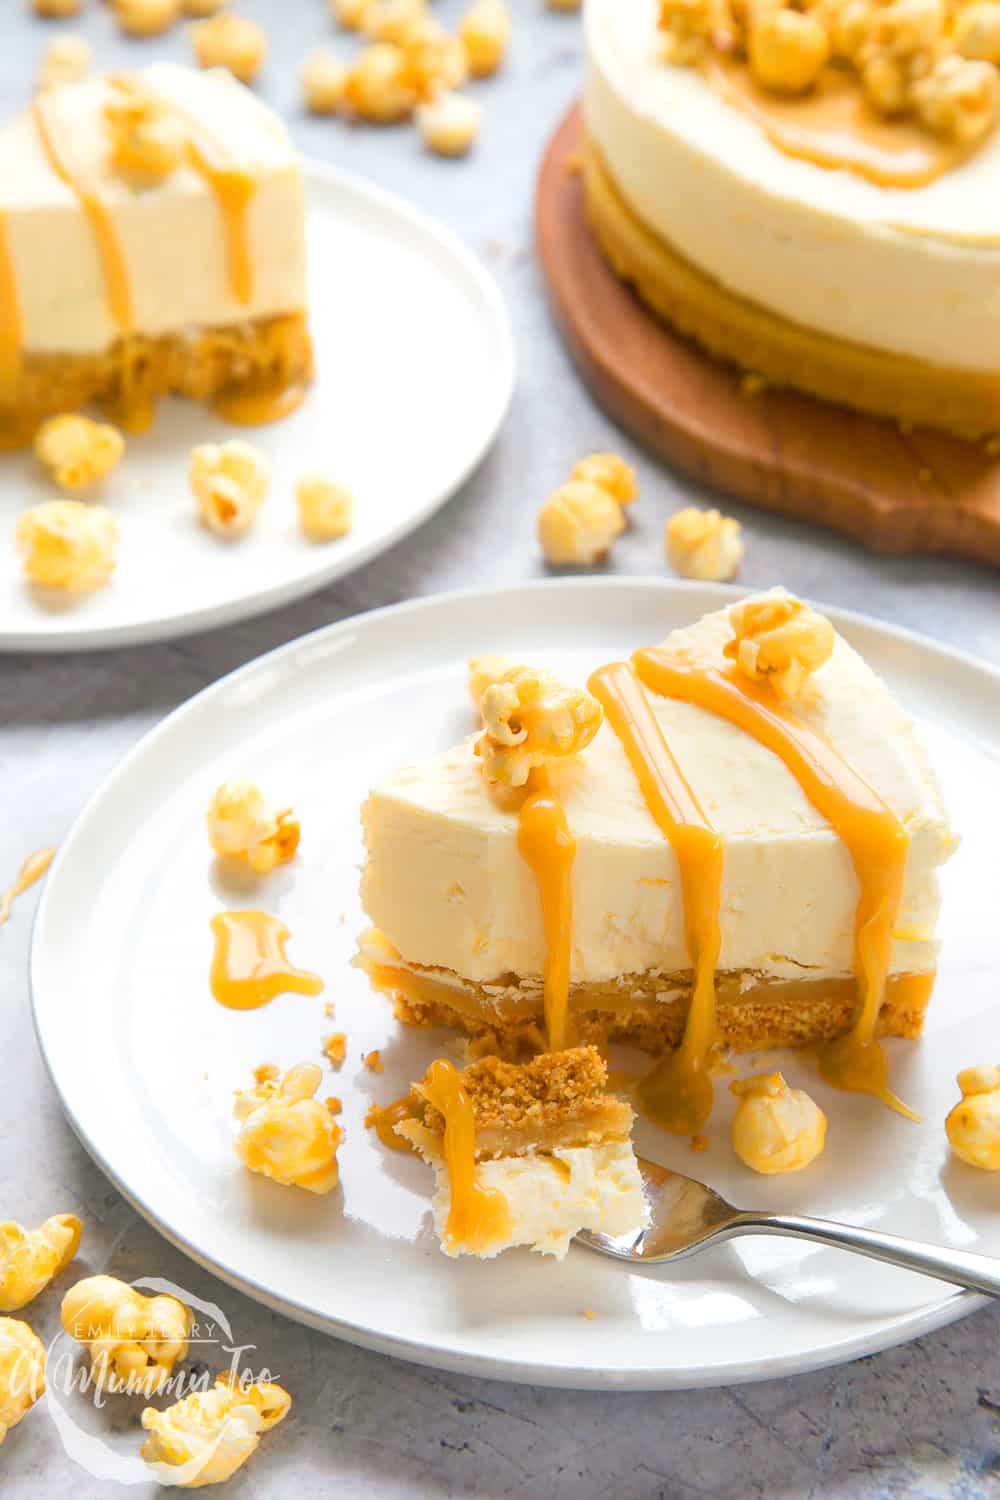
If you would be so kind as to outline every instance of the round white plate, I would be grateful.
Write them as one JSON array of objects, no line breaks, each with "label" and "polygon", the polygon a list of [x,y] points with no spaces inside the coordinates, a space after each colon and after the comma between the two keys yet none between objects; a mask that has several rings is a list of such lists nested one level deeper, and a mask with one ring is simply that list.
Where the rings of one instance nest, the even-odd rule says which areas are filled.
[{"label": "round white plate", "polygon": [[[495,437],[509,404],[514,378],[513,342],[506,309],[491,276],[452,233],[394,196],[326,167],[309,165],[306,175],[310,317],[318,375],[302,408],[283,422],[256,428],[230,427],[201,405],[163,400],[152,432],[129,441],[125,461],[94,496],[118,516],[121,534],[117,569],[109,586],[83,596],[43,597],[25,583],[13,542],[17,514],[54,493],[30,451],[0,456],[0,650],[60,651],[126,645],[179,636],[265,612],[321,587],[389,547],[436,510],[464,481]],[[251,535],[235,543],[218,539],[199,525],[186,474],[192,445],[243,437],[264,451],[272,466],[271,494]],[[317,546],[299,533],[293,485],[300,474],[315,467],[348,484],[355,493],[355,524],[347,538]]]},{"label": "round white plate", "polygon": [[[518,1250],[489,1263],[445,1259],[428,1231],[429,1172],[418,1160],[385,1151],[361,1123],[371,1100],[393,1100],[453,1038],[403,1030],[350,962],[362,917],[358,906],[359,806],[371,784],[404,761],[452,745],[472,729],[463,664],[472,653],[495,650],[546,663],[582,681],[591,668],[733,599],[733,590],[653,581],[582,580],[436,598],[381,611],[325,629],[243,668],[176,711],[129,755],[86,809],[57,857],[36,919],[31,974],[39,1042],[70,1119],[86,1146],[137,1209],[202,1264],[269,1305],[350,1340],[429,1364],[511,1379],[584,1387],[691,1387],[782,1375],[873,1352],[956,1318],[978,1303],[928,1279],[787,1239],[744,1238],[673,1269],[637,1273],[574,1246],[563,1264]],[[637,1141],[643,1153],[702,1176],[744,1205],[801,1210],[1000,1254],[1000,1180],[949,1159],[943,1128],[959,1066],[1000,1056],[996,985],[1000,847],[984,811],[1000,801],[1000,677],[983,666],[918,638],[831,609],[831,615],[915,714],[965,842],[946,870],[943,965],[923,1044],[890,1043],[893,1084],[925,1117],[914,1126],[874,1101],[827,1090],[808,1059],[786,1054],[780,1064],[820,1100],[830,1119],[827,1152],[806,1174],[766,1180],[741,1167],[728,1146],[729,1093],[721,1086],[709,1151],[693,1157],[686,1142],[644,1127]],[[342,1188],[327,1199],[312,1198],[245,1173],[232,1153],[231,1095],[262,1061],[321,1060],[320,1038],[333,1028],[349,1036],[348,1060],[322,1087],[343,1097]],[[292,960],[325,976],[323,997],[284,996],[257,1012],[227,1012],[209,994],[210,917],[220,909],[260,903],[290,926]],[[300,858],[265,881],[226,889],[208,852],[202,817],[210,793],[223,778],[246,772],[293,804],[304,826]],[[385,1073],[366,1071],[360,1054],[381,1047]]]}]

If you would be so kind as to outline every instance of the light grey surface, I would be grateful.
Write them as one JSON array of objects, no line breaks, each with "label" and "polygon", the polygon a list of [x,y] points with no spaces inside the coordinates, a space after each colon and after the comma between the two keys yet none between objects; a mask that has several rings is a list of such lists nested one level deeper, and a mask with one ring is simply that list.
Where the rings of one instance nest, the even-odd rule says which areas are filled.
[{"label": "light grey surface", "polygon": [[[990,1309],[908,1347],[828,1373],[720,1392],[624,1396],[541,1391],[423,1371],[313,1334],[245,1300],[175,1253],[124,1204],[74,1140],[39,1060],[29,1019],[26,972],[32,893],[0,934],[0,1214],[33,1223],[50,1212],[76,1209],[88,1226],[78,1268],[123,1276],[160,1275],[224,1307],[240,1344],[253,1344],[295,1395],[293,1415],[271,1435],[230,1492],[283,1500],[293,1490],[303,1495],[604,1497],[897,1497],[968,1500],[1000,1490],[1000,1313]],[[1,882],[31,849],[60,840],[93,788],[143,732],[191,693],[264,650],[354,611],[457,586],[517,581],[542,573],[532,533],[537,504],[584,451],[611,445],[638,461],[643,488],[633,528],[617,545],[610,568],[621,573],[660,574],[663,520],[688,494],[683,482],[644,457],[601,415],[577,380],[550,326],[532,244],[532,193],[541,146],[579,86],[579,19],[545,12],[541,0],[517,0],[513,52],[503,78],[476,88],[486,113],[480,149],[463,164],[429,159],[410,129],[362,130],[306,120],[299,112],[297,68],[302,56],[320,40],[343,46],[327,22],[323,0],[247,0],[241,8],[265,21],[273,45],[261,89],[288,116],[302,148],[405,194],[458,229],[493,269],[512,309],[520,366],[518,390],[506,431],[471,483],[422,531],[346,582],[263,620],[170,645],[78,658],[0,658]],[[932,559],[879,560],[835,537],[732,505],[747,529],[746,583],[777,583],[914,628],[996,661],[1000,652],[1000,577],[972,566]],[[125,1493],[85,1474],[66,1457],[44,1411],[35,1411],[9,1436],[0,1456],[0,1492],[8,1498]],[[7,110],[27,99],[35,59],[55,28],[28,18],[22,0],[4,0],[0,22],[0,95]],[[149,43],[121,44],[105,8],[90,0],[81,29],[107,64],[187,54],[182,31]],[[56,1332],[63,1278],[28,1314],[43,1338]],[[120,1408],[110,1422],[133,1453],[141,1433]],[[372,337],[391,347],[406,331],[372,324]]]}]

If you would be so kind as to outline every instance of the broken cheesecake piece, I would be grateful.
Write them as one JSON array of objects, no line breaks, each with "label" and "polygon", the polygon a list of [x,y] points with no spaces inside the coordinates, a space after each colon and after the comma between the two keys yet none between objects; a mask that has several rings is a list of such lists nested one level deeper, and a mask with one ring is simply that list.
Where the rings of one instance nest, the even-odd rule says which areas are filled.
[{"label": "broken cheesecake piece", "polygon": [[412,1145],[434,1169],[438,1183],[433,1205],[435,1229],[445,1254],[491,1258],[506,1249],[523,1245],[562,1259],[574,1234],[585,1228],[617,1236],[644,1225],[648,1216],[640,1176],[629,1138],[634,1116],[630,1106],[607,1092],[607,1068],[595,1047],[585,1046],[539,1056],[520,1066],[489,1056],[460,1071],[444,1060],[437,1060],[413,1090],[414,1114],[395,1125],[395,1133]]}]

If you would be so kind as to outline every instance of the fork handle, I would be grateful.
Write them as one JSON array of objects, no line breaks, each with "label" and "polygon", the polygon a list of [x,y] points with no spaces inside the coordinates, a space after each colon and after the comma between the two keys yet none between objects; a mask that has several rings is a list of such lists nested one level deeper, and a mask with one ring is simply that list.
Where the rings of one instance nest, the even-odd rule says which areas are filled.
[{"label": "fork handle", "polygon": [[1000,1258],[942,1247],[879,1231],[798,1215],[742,1213],[732,1224],[731,1233],[779,1234],[813,1241],[863,1255],[952,1283],[994,1297],[1000,1297]]}]

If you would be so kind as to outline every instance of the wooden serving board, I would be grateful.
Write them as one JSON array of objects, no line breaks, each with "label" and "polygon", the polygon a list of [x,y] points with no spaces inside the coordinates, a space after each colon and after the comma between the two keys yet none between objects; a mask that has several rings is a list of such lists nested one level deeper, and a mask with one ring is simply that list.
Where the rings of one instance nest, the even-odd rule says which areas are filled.
[{"label": "wooden serving board", "polygon": [[581,113],[575,105],[554,135],[543,160],[537,189],[536,216],[539,251],[558,325],[585,380],[609,413],[646,446],[700,482],[770,510],[830,526],[883,553],[931,552],[959,555],[1000,566],[1000,456],[974,444],[924,428],[904,433],[894,424],[777,388],[750,397],[742,389],[739,371],[716,360],[656,319],[606,265],[585,222],[581,181],[571,162],[581,139]]}]

